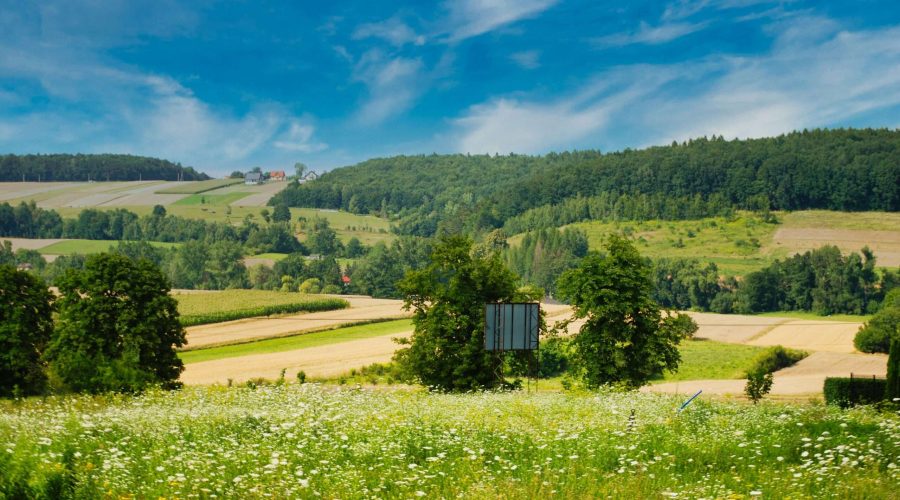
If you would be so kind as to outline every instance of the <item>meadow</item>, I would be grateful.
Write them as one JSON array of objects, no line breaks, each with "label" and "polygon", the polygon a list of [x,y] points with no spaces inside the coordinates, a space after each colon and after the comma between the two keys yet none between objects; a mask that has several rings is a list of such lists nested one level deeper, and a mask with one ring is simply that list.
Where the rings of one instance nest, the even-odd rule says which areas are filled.
[{"label": "meadow", "polygon": [[[582,230],[587,234],[590,248],[600,248],[604,237],[611,233],[625,234],[633,238],[641,254],[652,258],[669,257],[694,258],[715,263],[724,274],[741,275],[760,269],[775,260],[827,244],[837,244],[844,252],[857,251],[867,245],[884,256],[877,263],[882,266],[894,266],[900,262],[900,214],[877,212],[846,213],[827,211],[776,212],[779,223],[771,224],[750,213],[742,213],[732,218],[717,217],[694,220],[670,221],[655,220],[643,221],[582,222],[566,226]],[[511,245],[517,242],[521,236],[510,238]]]},{"label": "meadow", "polygon": [[[98,240],[70,239],[51,244],[43,247],[38,250],[41,254],[50,255],[71,255],[76,254],[85,255],[106,252],[116,248],[119,243],[118,241]],[[181,243],[153,242],[147,242],[151,245],[158,248],[166,249],[176,247]]]},{"label": "meadow", "polygon": [[175,295],[182,324],[186,326],[215,323],[245,318],[289,313],[323,311],[345,308],[349,306],[348,302],[337,298],[277,291],[249,290],[226,290],[207,293],[188,293]]},{"label": "meadow", "polygon": [[505,498],[788,498],[890,498],[900,489],[900,415],[865,408],[845,410],[820,405],[750,404],[698,400],[678,415],[675,411],[683,398],[662,395],[612,392],[436,394],[418,390],[341,389],[313,384],[286,384],[273,386],[188,388],[177,392],[149,392],[139,396],[76,396],[3,402],[0,412],[0,471],[0,497],[254,498],[408,498],[412,497]]}]

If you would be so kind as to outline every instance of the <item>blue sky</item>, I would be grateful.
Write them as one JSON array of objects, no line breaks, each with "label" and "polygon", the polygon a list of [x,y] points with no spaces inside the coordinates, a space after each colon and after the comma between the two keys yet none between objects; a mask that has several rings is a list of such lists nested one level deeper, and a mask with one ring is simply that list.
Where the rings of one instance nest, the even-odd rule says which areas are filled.
[{"label": "blue sky", "polygon": [[315,2],[122,0],[0,1],[0,153],[117,152],[163,157],[216,174],[257,166],[288,169],[298,160],[319,171],[372,157],[424,153],[539,153],[576,149],[619,150],[714,134],[738,138],[768,136],[803,128],[849,126],[900,127],[900,2],[863,0],[836,2],[721,0],[657,2],[619,2],[548,0],[465,0],[444,3],[384,1]]}]

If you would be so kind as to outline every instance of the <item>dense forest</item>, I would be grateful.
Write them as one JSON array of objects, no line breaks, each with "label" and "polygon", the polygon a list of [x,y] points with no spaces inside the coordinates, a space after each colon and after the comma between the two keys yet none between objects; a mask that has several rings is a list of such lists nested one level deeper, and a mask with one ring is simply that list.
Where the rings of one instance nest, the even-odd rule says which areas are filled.
[{"label": "dense forest", "polygon": [[399,233],[425,236],[452,232],[481,233],[508,225],[507,232],[555,226],[588,218],[689,218],[722,214],[732,209],[767,210],[827,209],[862,211],[873,210],[900,211],[900,131],[881,129],[806,130],[772,138],[727,141],[720,137],[702,138],[659,147],[602,154],[597,151],[580,151],[534,156],[445,155],[405,156],[370,160],[328,172],[312,183],[293,183],[271,201],[275,203],[397,216]]},{"label": "dense forest", "polygon": [[36,155],[0,155],[0,181],[7,182],[30,181],[119,181],[154,180],[205,180],[211,178],[207,175],[196,171],[191,167],[184,167],[177,163],[155,158],[118,154],[40,154]]}]

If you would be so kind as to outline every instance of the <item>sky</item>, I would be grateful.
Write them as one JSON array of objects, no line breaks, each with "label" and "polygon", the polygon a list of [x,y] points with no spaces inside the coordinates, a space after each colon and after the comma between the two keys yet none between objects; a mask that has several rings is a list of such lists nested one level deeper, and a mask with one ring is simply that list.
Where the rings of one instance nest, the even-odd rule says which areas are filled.
[{"label": "sky", "polygon": [[46,0],[0,0],[0,153],[123,153],[161,157],[217,175],[254,167],[291,170],[297,161],[318,172],[380,156],[441,153],[537,154],[575,149],[622,150],[714,135],[730,138],[767,137],[809,127],[900,127],[900,1],[806,1],[724,0],[672,1],[460,0],[451,2],[353,1],[298,1]]}]

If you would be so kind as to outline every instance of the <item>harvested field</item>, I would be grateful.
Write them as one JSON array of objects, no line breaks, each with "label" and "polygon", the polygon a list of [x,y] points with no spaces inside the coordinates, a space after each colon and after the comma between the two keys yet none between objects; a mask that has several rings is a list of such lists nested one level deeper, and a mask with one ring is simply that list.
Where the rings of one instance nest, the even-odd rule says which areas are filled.
[{"label": "harvested field", "polygon": [[36,250],[64,241],[63,239],[39,239],[17,238],[4,237],[0,239],[0,244],[4,241],[8,241],[12,244],[12,248],[14,251],[19,249]]},{"label": "harvested field", "polygon": [[777,248],[786,250],[789,254],[800,253],[818,248],[825,245],[835,245],[845,253],[850,252],[859,252],[865,245],[874,251],[879,266],[892,267],[900,266],[900,226],[896,231],[880,230],[808,228],[795,228],[781,227],[774,234],[772,245]]},{"label": "harvested field", "polygon": [[784,318],[706,313],[688,312],[687,314],[693,318],[699,327],[694,337],[722,342],[735,343],[744,343],[781,323],[788,321]]},{"label": "harvested field", "polygon": [[58,190],[71,186],[76,186],[80,183],[65,182],[61,183],[16,182],[16,183],[5,182],[0,184],[0,202],[12,200],[27,199],[31,197],[37,197],[41,194]]},{"label": "harvested field", "polygon": [[411,334],[411,331],[340,343],[275,353],[257,354],[188,364],[180,379],[187,384],[201,384],[226,383],[230,378],[236,383],[259,377],[277,380],[282,369],[286,369],[286,378],[294,380],[301,369],[310,377],[330,377],[339,375],[355,368],[390,361],[398,345],[392,339],[396,337],[405,337]]},{"label": "harvested field", "polygon": [[173,186],[167,186],[154,191],[159,194],[193,194],[200,193],[222,188],[231,185],[240,184],[244,181],[241,179],[212,179],[204,181],[196,181],[180,182]]},{"label": "harvested field", "polygon": [[837,353],[851,353],[856,352],[852,341],[862,323],[853,322],[819,321],[796,320],[782,323],[760,336],[745,342],[751,345],[766,346],[778,345],[811,351],[821,351]]},{"label": "harvested field", "polygon": [[244,206],[261,207],[266,206],[269,200],[276,194],[288,186],[288,182],[272,182],[257,186],[234,186],[229,189],[251,192],[254,193],[230,203],[234,206]]},{"label": "harvested field", "polygon": [[354,296],[330,296],[344,299],[351,303],[350,309],[277,317],[248,319],[187,328],[188,349],[229,344],[284,336],[304,332],[314,331],[348,324],[389,318],[394,319],[409,317],[410,313],[402,309],[402,301]]}]

